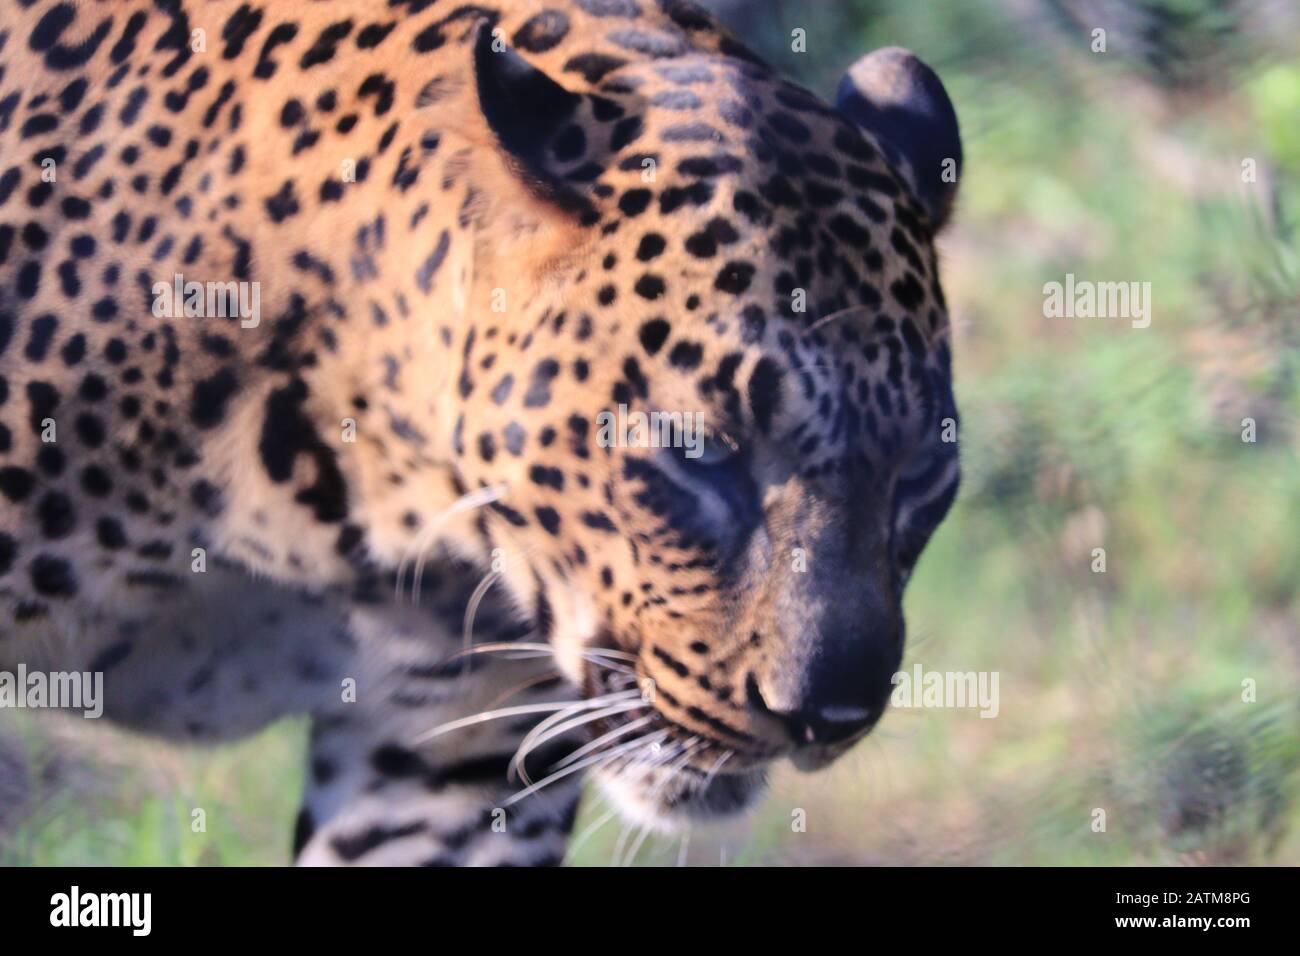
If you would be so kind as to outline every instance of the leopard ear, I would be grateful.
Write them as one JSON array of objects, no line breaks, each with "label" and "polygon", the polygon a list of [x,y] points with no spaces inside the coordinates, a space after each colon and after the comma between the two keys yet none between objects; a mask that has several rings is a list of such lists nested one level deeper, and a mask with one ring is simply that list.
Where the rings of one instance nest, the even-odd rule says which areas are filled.
[{"label": "leopard ear", "polygon": [[550,171],[545,160],[546,149],[573,118],[582,102],[581,96],[566,89],[520,56],[495,34],[486,20],[478,25],[474,41],[474,74],[479,108],[488,126],[512,168],[540,198],[577,211],[587,208],[588,202]]},{"label": "leopard ear", "polygon": [[951,101],[936,73],[909,51],[895,46],[874,51],[858,60],[841,80],[837,95],[837,108],[849,119],[878,140],[890,161],[904,172],[937,232],[947,221],[956,193],[962,162],[962,147],[957,118]]}]

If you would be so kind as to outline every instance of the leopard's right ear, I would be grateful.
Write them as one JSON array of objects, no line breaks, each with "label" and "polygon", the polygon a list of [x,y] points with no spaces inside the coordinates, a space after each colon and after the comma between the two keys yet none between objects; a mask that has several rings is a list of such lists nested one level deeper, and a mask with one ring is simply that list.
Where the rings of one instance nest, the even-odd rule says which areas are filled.
[{"label": "leopard's right ear", "polygon": [[877,50],[859,59],[843,77],[836,97],[839,111],[880,143],[891,163],[900,170],[928,215],[936,232],[947,222],[956,196],[962,163],[962,145],[956,112],[936,72],[907,50],[893,47]]},{"label": "leopard's right ear", "polygon": [[584,196],[559,177],[547,161],[548,148],[554,144],[562,131],[574,120],[583,102],[583,97],[566,89],[512,50],[485,20],[476,27],[473,50],[474,77],[479,108],[508,164],[538,197],[575,212],[585,212],[591,205]]}]

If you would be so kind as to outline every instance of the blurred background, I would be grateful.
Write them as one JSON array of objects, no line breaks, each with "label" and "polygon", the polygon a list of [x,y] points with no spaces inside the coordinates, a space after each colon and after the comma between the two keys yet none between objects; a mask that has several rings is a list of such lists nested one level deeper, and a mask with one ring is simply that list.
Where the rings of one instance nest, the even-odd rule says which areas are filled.
[{"label": "blurred background", "polygon": [[[953,317],[965,480],[959,500],[922,559],[908,593],[908,670],[998,672],[1001,710],[990,720],[973,710],[895,709],[856,751],[817,776],[781,772],[757,812],[724,830],[645,840],[610,820],[595,793],[585,802],[572,864],[1300,864],[1300,3],[1280,0],[714,0],[709,4],[771,62],[825,97],[855,57],[882,45],[908,46],[941,75],[961,119],[966,161],[955,222],[941,242],[945,286]],[[302,785],[305,722],[287,722],[239,745],[207,752],[181,750],[69,721],[0,716],[0,864],[284,864]],[[1134,329],[1128,320],[1044,318],[1044,285],[1071,274],[1089,280],[1151,282],[1151,327]],[[190,832],[192,807],[206,809],[207,833]],[[807,51],[792,50],[792,31],[802,29]],[[1105,572],[1095,571],[1095,548],[1105,548]]]}]

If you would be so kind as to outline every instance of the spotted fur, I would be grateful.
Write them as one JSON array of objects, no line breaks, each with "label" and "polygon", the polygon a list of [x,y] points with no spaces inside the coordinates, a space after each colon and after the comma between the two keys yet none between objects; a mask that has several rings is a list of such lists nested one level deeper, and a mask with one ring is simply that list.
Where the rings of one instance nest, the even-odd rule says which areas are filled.
[{"label": "spotted fur", "polygon": [[[111,717],[142,730],[198,741],[235,737],[288,712],[314,715],[308,793],[295,836],[302,863],[558,863],[576,806],[578,772],[518,799],[520,788],[559,767],[593,766],[625,809],[657,821],[734,812],[752,800],[773,758],[816,768],[844,751],[879,719],[903,645],[902,586],[958,483],[947,319],[933,244],[953,191],[933,164],[961,156],[954,118],[936,78],[901,53],[875,60],[833,107],[778,76],[695,6],[679,0],[421,0],[264,5],[132,0],[100,5],[4,0],[0,58],[0,664],[103,670]],[[601,446],[597,416],[618,408],[703,413],[713,436],[698,460],[674,450]],[[257,282],[261,319],[156,315],[157,282]],[[449,723],[502,706],[522,709],[483,723]],[[466,637],[499,650],[458,655]]]}]

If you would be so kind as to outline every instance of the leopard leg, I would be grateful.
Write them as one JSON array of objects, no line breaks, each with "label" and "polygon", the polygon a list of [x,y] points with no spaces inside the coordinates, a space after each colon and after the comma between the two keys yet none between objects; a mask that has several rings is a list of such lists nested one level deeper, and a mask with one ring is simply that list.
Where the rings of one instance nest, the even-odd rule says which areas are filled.
[{"label": "leopard leg", "polygon": [[342,675],[356,654],[343,605],[255,577],[235,566],[221,565],[176,580],[169,589],[123,595],[123,599],[85,610],[72,635],[22,632],[0,648],[0,669],[12,670],[21,664],[31,671],[82,671],[100,681],[102,717],[125,728],[185,743],[214,743],[246,737],[284,716],[316,712],[338,697]]},{"label": "leopard leg", "polygon": [[[432,619],[428,607],[370,606],[354,611],[351,630],[358,643],[354,697],[336,702],[313,716],[307,789],[295,832],[295,860],[302,865],[555,865],[561,862],[580,796],[579,773],[570,773],[521,799],[526,780],[540,781],[581,739],[568,733],[547,741],[526,757],[522,777],[511,773],[512,759],[529,730],[579,697],[543,651],[462,654],[463,588],[447,601],[435,600]],[[475,643],[516,641],[527,635],[527,625],[511,620],[501,605],[486,605],[477,613]],[[521,708],[495,718],[448,727],[451,723],[505,708]]]}]

